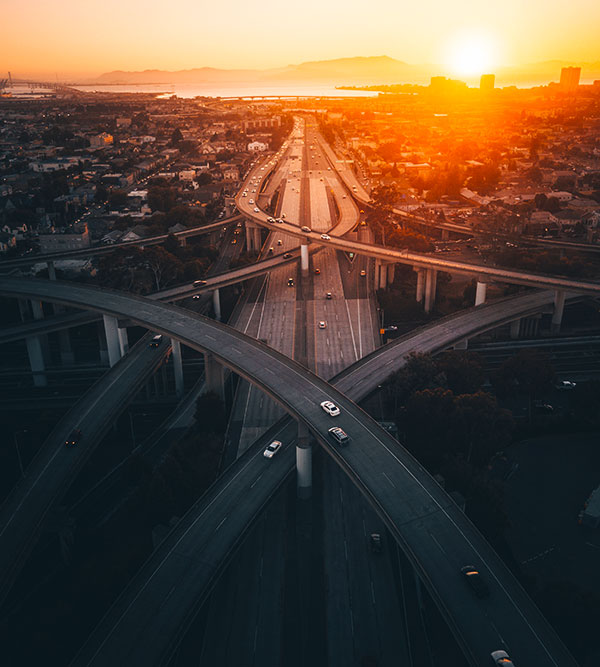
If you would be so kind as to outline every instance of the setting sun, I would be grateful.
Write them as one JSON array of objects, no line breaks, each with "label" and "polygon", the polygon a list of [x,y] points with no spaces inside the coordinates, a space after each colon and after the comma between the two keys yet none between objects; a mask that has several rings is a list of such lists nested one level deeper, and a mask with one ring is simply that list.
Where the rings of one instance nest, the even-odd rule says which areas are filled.
[{"label": "setting sun", "polygon": [[491,69],[495,64],[494,43],[492,38],[488,35],[472,33],[464,33],[454,38],[447,48],[447,54],[446,61],[451,70],[456,74],[464,76],[475,75],[479,75]]}]

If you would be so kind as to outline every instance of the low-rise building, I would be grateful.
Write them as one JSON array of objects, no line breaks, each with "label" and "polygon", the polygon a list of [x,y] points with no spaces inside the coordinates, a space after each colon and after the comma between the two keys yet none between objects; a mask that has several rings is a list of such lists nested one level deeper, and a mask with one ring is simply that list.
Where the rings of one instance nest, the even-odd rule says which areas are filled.
[{"label": "low-rise building", "polygon": [[46,253],[63,252],[67,250],[74,250],[86,248],[90,246],[90,237],[87,224],[81,223],[65,229],[56,229],[49,233],[39,234],[38,239],[41,253]]}]

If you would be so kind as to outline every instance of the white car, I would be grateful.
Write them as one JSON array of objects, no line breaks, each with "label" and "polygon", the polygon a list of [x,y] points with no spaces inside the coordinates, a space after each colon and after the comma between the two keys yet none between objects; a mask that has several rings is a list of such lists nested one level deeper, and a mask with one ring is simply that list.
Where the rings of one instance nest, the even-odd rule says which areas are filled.
[{"label": "white car", "polygon": [[258,212],[256,213],[260,212],[259,208],[255,207],[254,210],[254,212]]},{"label": "white car", "polygon": [[319,321],[318,326],[319,329],[325,329],[327,326],[326,322],[324,321]]},{"label": "white car", "polygon": [[301,229],[301,231],[308,233],[310,233],[312,230],[307,226],[302,226]]},{"label": "white car", "polygon": [[556,386],[556,389],[563,390],[568,390],[572,389],[576,387],[576,383],[571,381],[565,380],[563,380],[558,382],[555,386]]},{"label": "white car", "polygon": [[275,223],[275,219],[272,217],[268,217],[267,220],[267,222],[271,223]]},{"label": "white car", "polygon": [[340,410],[332,401],[327,400],[319,403],[323,410],[331,416],[337,416],[340,414]]},{"label": "white car", "polygon": [[272,458],[280,449],[282,445],[281,441],[275,440],[270,443],[264,452],[264,457],[268,458]]},{"label": "white car", "polygon": [[250,200],[249,198],[249,204],[254,204],[255,202],[253,201],[255,200],[251,198]]},{"label": "white car", "polygon": [[321,234],[321,239],[324,240],[331,240],[331,237],[327,234]]}]

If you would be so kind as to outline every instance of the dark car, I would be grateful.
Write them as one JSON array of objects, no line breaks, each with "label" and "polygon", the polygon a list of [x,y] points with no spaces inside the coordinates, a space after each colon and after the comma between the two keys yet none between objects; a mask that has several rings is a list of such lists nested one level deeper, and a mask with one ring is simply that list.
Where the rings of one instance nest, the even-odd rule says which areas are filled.
[{"label": "dark car", "polygon": [[371,533],[369,541],[370,545],[370,548],[373,553],[381,553],[382,549],[381,536],[379,533]]},{"label": "dark car", "polygon": [[333,427],[327,430],[340,446],[344,447],[349,444],[349,437],[342,428],[337,427]]},{"label": "dark car", "polygon": [[290,253],[284,253],[283,256],[284,259],[288,259],[292,257],[292,254]]},{"label": "dark car", "polygon": [[489,589],[478,570],[472,565],[466,565],[461,568],[461,573],[473,590],[477,597],[484,598],[489,596]]},{"label": "dark car", "polygon": [[72,430],[65,442],[66,446],[73,446],[77,445],[82,435],[82,431],[77,428]]}]

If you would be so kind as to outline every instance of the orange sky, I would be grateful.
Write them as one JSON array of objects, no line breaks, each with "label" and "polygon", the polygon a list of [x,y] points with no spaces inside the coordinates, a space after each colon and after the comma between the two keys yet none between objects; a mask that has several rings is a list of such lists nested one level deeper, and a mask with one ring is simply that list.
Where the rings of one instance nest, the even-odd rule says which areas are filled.
[{"label": "orange sky", "polygon": [[60,77],[92,76],[115,69],[183,69],[205,66],[228,68],[268,68],[306,61],[363,55],[386,55],[411,63],[434,63],[451,66],[458,60],[456,50],[464,38],[488,45],[490,68],[503,64],[521,64],[553,59],[576,62],[600,61],[597,32],[600,25],[600,2],[596,0],[506,0],[500,3],[465,0],[421,0],[417,3],[402,3],[397,0],[372,0],[367,3],[354,0],[304,0],[292,4],[278,0],[211,2],[200,0],[54,0],[1,0],[0,18],[3,28],[0,43],[0,77],[9,69],[17,76],[43,74]]}]

